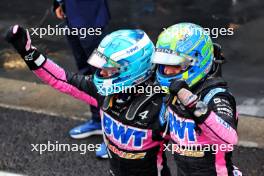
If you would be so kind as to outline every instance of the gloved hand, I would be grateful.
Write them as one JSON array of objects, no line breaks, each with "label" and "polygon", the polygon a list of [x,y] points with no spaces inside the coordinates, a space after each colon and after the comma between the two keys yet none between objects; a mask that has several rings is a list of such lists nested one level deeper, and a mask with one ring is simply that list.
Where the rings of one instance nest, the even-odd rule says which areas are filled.
[{"label": "gloved hand", "polygon": [[178,95],[177,94],[181,89],[186,88],[184,89],[189,89],[188,85],[185,80],[179,80],[176,79],[172,80],[172,81],[169,87],[169,89],[170,93],[174,95]]},{"label": "gloved hand", "polygon": [[173,80],[169,88],[170,92],[172,95],[176,95],[179,100],[184,106],[189,107],[193,106],[197,102],[198,96],[192,93],[189,89],[189,87],[187,83],[183,80]]},{"label": "gloved hand", "polygon": [[13,45],[13,46],[25,61],[31,70],[34,70],[40,67],[46,60],[46,58],[38,52],[36,48],[31,45],[31,41],[30,37],[29,32],[22,27],[18,25],[14,25],[16,26],[12,26],[8,31],[5,38],[7,41],[8,42]]},{"label": "gloved hand", "polygon": [[200,117],[206,114],[208,111],[207,105],[204,102],[200,101],[197,95],[192,93],[189,88],[187,84],[184,80],[173,80],[169,88],[171,93],[177,96],[178,100],[183,104],[186,109],[196,117]]},{"label": "gloved hand", "polygon": [[31,40],[30,37],[29,32],[20,26],[18,25],[14,25],[16,26],[12,26],[8,31],[6,35],[6,40],[13,45],[13,46],[17,51],[23,58],[27,55],[32,52]]}]

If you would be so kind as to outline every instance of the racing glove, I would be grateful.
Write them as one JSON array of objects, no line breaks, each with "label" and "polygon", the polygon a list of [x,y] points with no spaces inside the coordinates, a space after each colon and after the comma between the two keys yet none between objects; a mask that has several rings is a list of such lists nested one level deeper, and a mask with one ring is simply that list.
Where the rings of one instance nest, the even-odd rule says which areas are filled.
[{"label": "racing glove", "polygon": [[13,45],[13,46],[21,56],[24,60],[28,66],[31,70],[35,70],[42,66],[45,62],[46,61],[46,57],[41,54],[36,48],[31,45],[31,41],[29,32],[25,29],[22,27],[18,25],[14,25],[16,26],[12,26],[8,31],[5,38],[7,41],[8,42]]},{"label": "racing glove", "polygon": [[200,101],[198,96],[190,91],[189,87],[185,81],[183,80],[173,80],[169,88],[171,94],[177,97],[177,98],[182,105],[190,112],[196,117],[200,117],[206,114],[207,114],[208,109],[206,104],[204,102]]}]

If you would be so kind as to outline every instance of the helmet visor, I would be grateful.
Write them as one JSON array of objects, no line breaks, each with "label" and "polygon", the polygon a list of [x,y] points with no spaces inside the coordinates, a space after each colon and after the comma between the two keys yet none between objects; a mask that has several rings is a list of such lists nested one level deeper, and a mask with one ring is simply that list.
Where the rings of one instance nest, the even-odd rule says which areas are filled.
[{"label": "helmet visor", "polygon": [[164,49],[156,48],[155,51],[153,58],[153,63],[158,64],[164,65],[179,66],[183,69],[181,70],[186,70],[189,66],[194,65],[194,64],[197,60],[197,59],[191,56],[168,49]]},{"label": "helmet visor", "polygon": [[100,53],[96,48],[88,59],[87,62],[87,63],[97,68],[107,70],[120,70],[121,66],[115,61],[107,57],[104,54]]}]

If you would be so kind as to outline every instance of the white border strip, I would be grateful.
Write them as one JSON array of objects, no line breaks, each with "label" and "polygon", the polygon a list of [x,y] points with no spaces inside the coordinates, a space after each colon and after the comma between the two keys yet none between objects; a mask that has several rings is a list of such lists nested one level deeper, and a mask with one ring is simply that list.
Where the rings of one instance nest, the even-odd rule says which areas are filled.
[{"label": "white border strip", "polygon": [[38,114],[46,115],[56,117],[61,117],[69,119],[83,121],[87,121],[87,119],[85,118],[74,116],[66,116],[65,114],[61,114],[53,112],[49,112],[45,110],[38,109],[34,109],[29,107],[25,107],[21,106],[11,105],[0,103],[0,107],[14,110],[19,110],[28,112],[32,112]]},{"label": "white border strip", "polygon": [[239,141],[238,144],[238,146],[250,148],[259,148],[259,147],[258,143],[250,141]]},{"label": "white border strip", "polygon": [[255,98],[244,98],[237,107],[239,114],[242,114],[252,116],[264,117],[264,98],[257,99]]},{"label": "white border strip", "polygon": [[25,176],[27,175],[17,174],[8,172],[0,171],[0,176]]}]

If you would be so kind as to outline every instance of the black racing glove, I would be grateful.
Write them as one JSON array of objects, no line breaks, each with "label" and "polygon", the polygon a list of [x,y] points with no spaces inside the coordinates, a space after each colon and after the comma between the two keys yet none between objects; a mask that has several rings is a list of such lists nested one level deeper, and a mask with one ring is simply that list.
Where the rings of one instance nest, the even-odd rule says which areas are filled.
[{"label": "black racing glove", "polygon": [[189,89],[189,87],[187,83],[185,82],[187,81],[181,80],[174,79],[174,81],[173,79],[169,87],[169,89],[170,93],[174,95],[178,95],[176,94],[183,88],[187,89],[188,91]]},{"label": "black racing glove", "polygon": [[207,105],[200,101],[198,96],[190,91],[190,89],[187,83],[183,80],[173,80],[169,88],[170,91],[172,95],[176,96],[177,98],[185,108],[188,112],[189,114],[193,114],[194,116],[199,117],[207,113]]},{"label": "black racing glove", "polygon": [[169,87],[169,90],[172,95],[177,97],[178,100],[186,107],[192,107],[196,103],[198,98],[197,95],[193,94],[190,90],[189,86],[188,85],[185,81],[186,80],[178,80],[176,79],[172,81]]},{"label": "black racing glove", "polygon": [[13,46],[21,56],[24,60],[30,69],[33,70],[37,69],[43,65],[45,63],[46,59],[40,52],[38,52],[36,48],[31,45],[31,41],[29,32],[22,27],[18,25],[14,25],[16,26],[12,26],[8,31],[5,38],[7,41],[8,42],[13,45]]}]

